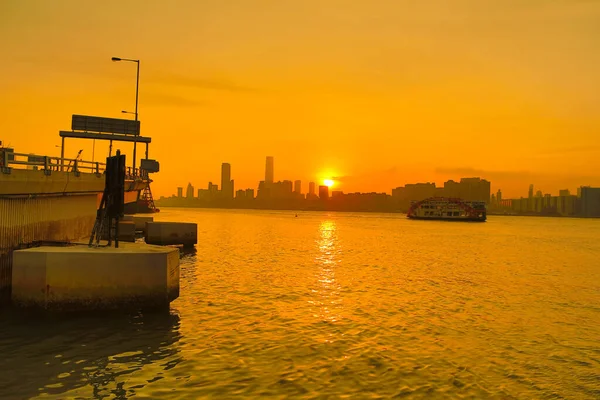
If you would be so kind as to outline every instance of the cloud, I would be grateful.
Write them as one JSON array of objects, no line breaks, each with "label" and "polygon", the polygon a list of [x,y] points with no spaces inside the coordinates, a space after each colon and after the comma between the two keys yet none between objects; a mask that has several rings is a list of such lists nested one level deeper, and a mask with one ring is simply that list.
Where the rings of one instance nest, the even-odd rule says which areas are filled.
[{"label": "cloud", "polygon": [[579,146],[574,146],[562,148],[552,149],[544,151],[538,153],[538,155],[559,155],[577,153],[581,153],[596,152],[600,151],[600,145],[577,145]]},{"label": "cloud", "polygon": [[256,89],[239,85],[226,79],[214,78],[201,78],[169,73],[167,74],[156,75],[148,80],[152,82],[163,84],[184,86],[202,89],[217,90],[233,92],[256,92]]},{"label": "cloud", "polygon": [[332,178],[334,181],[342,183],[347,182],[352,180],[354,178],[351,176],[336,176]]},{"label": "cloud", "polygon": [[435,169],[435,173],[447,175],[450,174],[462,177],[479,177],[493,181],[506,181],[523,182],[526,178],[529,182],[544,181],[562,183],[576,180],[581,183],[590,182],[596,182],[600,179],[600,175],[591,175],[583,173],[579,171],[562,173],[533,173],[529,171],[488,171],[469,167],[449,168],[440,167]]},{"label": "cloud", "polygon": [[181,107],[188,107],[207,106],[209,103],[205,101],[197,100],[169,94],[157,93],[151,93],[144,96],[143,103],[158,105],[176,106]]},{"label": "cloud", "polygon": [[331,179],[341,183],[355,182],[376,177],[380,178],[385,177],[390,177],[395,175],[398,171],[398,167],[394,166],[387,169],[367,172],[359,175],[353,176],[349,175],[341,176],[336,176]]},{"label": "cloud", "polygon": [[459,175],[462,177],[475,177],[477,176],[486,179],[497,179],[501,180],[510,179],[520,179],[531,176],[530,171],[489,171],[467,167],[439,167],[434,170],[438,174],[444,174]]}]

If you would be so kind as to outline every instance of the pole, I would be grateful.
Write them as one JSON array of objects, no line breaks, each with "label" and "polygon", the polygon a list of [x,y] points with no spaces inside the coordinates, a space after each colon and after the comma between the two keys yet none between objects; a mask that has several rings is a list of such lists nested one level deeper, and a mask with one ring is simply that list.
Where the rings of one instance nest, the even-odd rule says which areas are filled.
[{"label": "pole", "polygon": [[[140,62],[141,61],[137,60],[137,66],[136,87],[136,95],[135,116],[135,120],[137,123],[138,119],[138,105],[139,83],[139,78]],[[133,171],[134,177],[136,174],[136,152],[137,138],[138,134],[134,138],[133,160]]]},{"label": "pole", "polygon": [[65,142],[65,137],[62,137],[61,152],[61,171],[64,171],[64,160]]}]

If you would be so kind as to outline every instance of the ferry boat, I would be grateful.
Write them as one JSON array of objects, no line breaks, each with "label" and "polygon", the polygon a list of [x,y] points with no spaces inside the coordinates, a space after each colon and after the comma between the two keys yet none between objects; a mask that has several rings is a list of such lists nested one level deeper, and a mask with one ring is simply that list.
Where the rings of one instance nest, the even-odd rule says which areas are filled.
[{"label": "ferry boat", "polygon": [[411,202],[411,206],[407,213],[407,217],[412,219],[431,220],[460,221],[486,222],[486,206],[484,202],[471,202],[460,199],[452,198],[435,197],[419,201],[415,201]]}]

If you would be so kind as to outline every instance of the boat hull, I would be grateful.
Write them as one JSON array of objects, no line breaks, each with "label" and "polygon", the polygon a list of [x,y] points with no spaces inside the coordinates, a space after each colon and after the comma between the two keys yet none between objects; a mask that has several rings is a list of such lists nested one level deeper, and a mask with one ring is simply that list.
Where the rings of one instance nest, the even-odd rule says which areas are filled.
[{"label": "boat hull", "polygon": [[419,216],[409,216],[406,218],[417,220],[429,220],[440,221],[463,222],[484,222],[486,221],[486,217],[461,217],[453,218],[441,217]]}]

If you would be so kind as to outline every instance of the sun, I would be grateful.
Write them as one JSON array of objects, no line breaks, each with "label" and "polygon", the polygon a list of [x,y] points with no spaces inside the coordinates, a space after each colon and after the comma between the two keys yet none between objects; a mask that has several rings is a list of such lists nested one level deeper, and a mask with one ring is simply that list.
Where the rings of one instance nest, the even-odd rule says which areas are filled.
[{"label": "sun", "polygon": [[325,179],[324,182],[325,186],[330,187],[332,187],[334,185],[334,181],[331,179]]}]

